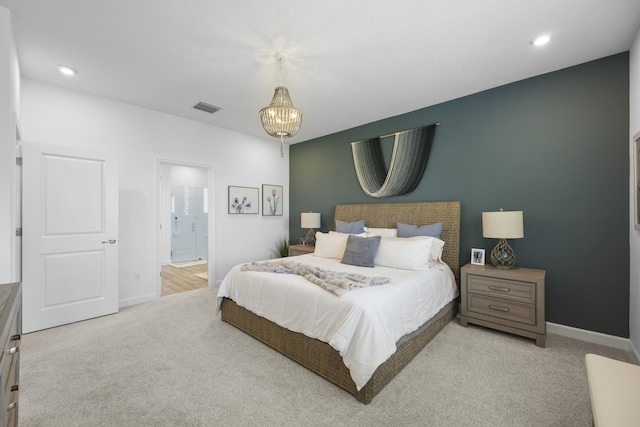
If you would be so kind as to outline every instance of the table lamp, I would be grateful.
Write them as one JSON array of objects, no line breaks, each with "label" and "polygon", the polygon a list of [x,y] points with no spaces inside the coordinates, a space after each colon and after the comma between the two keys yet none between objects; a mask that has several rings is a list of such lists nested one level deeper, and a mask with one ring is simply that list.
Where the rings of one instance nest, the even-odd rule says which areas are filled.
[{"label": "table lamp", "polygon": [[321,213],[306,212],[302,212],[301,215],[301,228],[308,228],[309,230],[306,236],[303,241],[303,244],[308,245],[315,246],[315,228],[320,228],[321,222]]},{"label": "table lamp", "polygon": [[483,237],[488,238],[496,238],[500,239],[498,243],[491,252],[490,259],[494,266],[500,269],[509,269],[516,263],[516,255],[512,248],[508,244],[506,239],[524,238],[523,223],[523,211],[504,211],[501,209],[497,212],[482,212],[483,233]]}]

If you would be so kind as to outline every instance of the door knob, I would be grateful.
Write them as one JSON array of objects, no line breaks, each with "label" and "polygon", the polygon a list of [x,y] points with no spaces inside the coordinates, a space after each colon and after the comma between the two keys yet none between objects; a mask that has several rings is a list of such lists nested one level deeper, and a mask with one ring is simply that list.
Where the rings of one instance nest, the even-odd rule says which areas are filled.
[{"label": "door knob", "polygon": [[110,244],[114,244],[118,241],[114,239],[111,239],[107,241],[102,241],[101,243],[105,244],[109,243]]}]

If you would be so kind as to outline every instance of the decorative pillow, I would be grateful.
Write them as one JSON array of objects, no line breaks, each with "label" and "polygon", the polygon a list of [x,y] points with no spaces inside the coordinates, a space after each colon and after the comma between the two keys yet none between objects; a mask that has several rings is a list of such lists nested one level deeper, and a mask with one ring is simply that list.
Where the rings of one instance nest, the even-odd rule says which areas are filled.
[{"label": "decorative pillow", "polygon": [[[438,238],[433,237],[428,239],[431,241],[431,249],[429,259],[429,266],[432,267],[436,264],[442,262],[442,254],[445,243],[444,241]],[[415,239],[422,238],[419,236],[409,239]],[[422,237],[423,238],[427,236]]]},{"label": "decorative pillow", "polygon": [[426,225],[420,226],[405,224],[397,222],[397,236],[405,238],[417,236],[429,236],[439,238],[442,232],[443,224],[442,222]]},{"label": "decorative pillow", "polygon": [[364,226],[365,222],[362,220],[352,222],[348,222],[339,220],[335,220],[336,224],[336,231],[340,233],[355,234],[364,233]]},{"label": "decorative pillow", "polygon": [[381,236],[361,237],[353,235],[349,235],[347,241],[346,247],[342,258],[341,263],[358,266],[367,267],[375,267],[374,259],[380,245],[381,240]]},{"label": "decorative pillow", "polygon": [[319,257],[326,258],[341,259],[343,256],[347,242],[348,234],[336,233],[328,233],[316,232],[316,240],[314,254]]},{"label": "decorative pillow", "polygon": [[376,235],[386,237],[396,237],[397,235],[397,229],[393,228],[374,228],[364,227],[364,229],[365,233],[369,233],[371,235]]},{"label": "decorative pillow", "polygon": [[383,237],[381,241],[380,246],[374,260],[375,265],[385,266],[390,267],[409,270],[426,270],[433,266],[440,261],[444,242],[436,238],[424,236],[418,236],[410,238],[388,237]]}]

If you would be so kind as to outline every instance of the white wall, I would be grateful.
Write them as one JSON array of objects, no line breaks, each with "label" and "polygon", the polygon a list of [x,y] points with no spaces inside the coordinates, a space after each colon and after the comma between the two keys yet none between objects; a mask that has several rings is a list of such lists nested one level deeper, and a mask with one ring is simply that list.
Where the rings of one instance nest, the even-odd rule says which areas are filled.
[{"label": "white wall", "polygon": [[[280,158],[278,142],[267,137],[263,139],[179,118],[139,107],[24,78],[21,93],[22,114],[21,123],[25,143],[33,141],[65,146],[82,147],[117,153],[118,159],[120,192],[119,197],[119,289],[120,307],[154,299],[158,291],[161,238],[158,229],[158,196],[160,189],[157,180],[158,159],[212,166],[215,174],[210,196],[211,204],[210,215],[214,214],[214,249],[211,261],[215,269],[215,282],[219,282],[230,268],[237,263],[268,258],[270,248],[288,232],[288,198],[289,178],[288,149],[284,158]],[[284,185],[284,215],[280,217],[264,217],[260,215],[227,215],[227,186],[234,185],[260,188],[263,183],[275,183]]]},{"label": "white wall", "polygon": [[633,148],[633,136],[640,131],[640,28],[630,51],[630,170],[630,271],[630,339],[632,348],[637,358],[640,359],[640,231],[634,230],[634,196],[635,188],[633,166],[633,159],[635,155]]},{"label": "white wall", "polygon": [[16,152],[16,133],[15,116],[19,117],[20,107],[20,76],[10,11],[0,6],[0,283],[14,282],[20,279],[20,275],[16,268],[19,261],[18,241],[15,236],[15,229],[18,225],[17,214],[17,201],[14,187],[16,182],[16,166],[15,162]]}]

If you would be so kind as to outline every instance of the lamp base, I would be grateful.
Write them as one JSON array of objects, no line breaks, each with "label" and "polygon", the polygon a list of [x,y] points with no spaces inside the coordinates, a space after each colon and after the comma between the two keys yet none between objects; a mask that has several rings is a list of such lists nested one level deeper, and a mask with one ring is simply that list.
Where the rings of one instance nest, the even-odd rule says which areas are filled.
[{"label": "lamp base", "polygon": [[501,269],[510,269],[515,264],[516,260],[516,255],[512,248],[507,243],[506,239],[502,238],[494,248],[491,253],[490,256],[491,261],[496,268]]},{"label": "lamp base", "polygon": [[315,241],[316,241],[315,237],[315,233],[314,229],[310,228],[308,232],[303,241],[305,245],[314,246],[315,246]]}]

